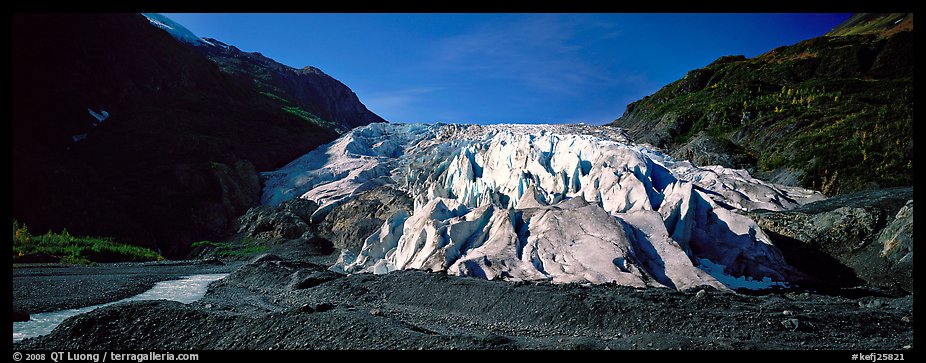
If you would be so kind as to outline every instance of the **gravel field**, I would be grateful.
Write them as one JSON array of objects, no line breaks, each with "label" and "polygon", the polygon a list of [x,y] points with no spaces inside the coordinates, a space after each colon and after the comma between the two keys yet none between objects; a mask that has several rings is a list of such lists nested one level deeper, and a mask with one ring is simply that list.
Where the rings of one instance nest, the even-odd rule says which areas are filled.
[{"label": "gravel field", "polygon": [[402,271],[384,275],[363,274],[344,276],[327,271],[323,265],[287,260],[269,254],[244,265],[224,279],[212,284],[204,299],[189,305],[164,301],[122,303],[68,319],[51,334],[14,344],[16,348],[39,349],[830,349],[908,350],[913,344],[913,295],[889,296],[866,289],[845,290],[840,294],[823,294],[795,291],[749,295],[709,289],[682,292],[660,288],[640,289],[611,285],[555,285],[544,283],[490,281],[419,271]]}]

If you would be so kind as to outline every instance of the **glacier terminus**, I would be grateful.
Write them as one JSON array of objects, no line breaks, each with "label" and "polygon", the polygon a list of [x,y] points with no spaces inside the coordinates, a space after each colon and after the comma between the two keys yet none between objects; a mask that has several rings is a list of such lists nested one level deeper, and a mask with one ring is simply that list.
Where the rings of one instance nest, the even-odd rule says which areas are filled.
[{"label": "glacier terminus", "polygon": [[295,198],[307,198],[321,205],[311,219],[320,220],[333,207],[365,191],[386,186],[406,192],[414,201],[414,210],[395,212],[376,233],[367,237],[359,254],[343,251],[331,270],[348,273],[384,273],[404,269],[419,269],[489,279],[547,281],[554,283],[610,283],[638,287],[665,287],[682,290],[706,285],[724,289],[781,287],[800,277],[760,227],[743,213],[754,209],[785,210],[825,198],[821,193],[807,189],[772,184],[751,177],[748,172],[716,166],[701,167],[671,157],[645,144],[634,144],[621,129],[607,126],[573,125],[481,125],[376,123],[350,130],[335,141],[311,151],[278,170],[266,173],[262,203],[273,205]]}]

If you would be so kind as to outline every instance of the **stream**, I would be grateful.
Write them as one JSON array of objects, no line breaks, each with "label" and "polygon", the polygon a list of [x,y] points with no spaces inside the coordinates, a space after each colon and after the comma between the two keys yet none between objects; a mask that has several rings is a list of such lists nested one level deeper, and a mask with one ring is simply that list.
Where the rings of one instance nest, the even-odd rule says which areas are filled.
[{"label": "stream", "polygon": [[205,294],[210,283],[223,278],[229,274],[200,274],[187,276],[179,279],[158,282],[149,290],[134,296],[113,302],[73,309],[32,314],[28,322],[13,322],[13,343],[27,338],[49,334],[56,327],[68,318],[76,315],[89,312],[102,307],[124,302],[147,300],[167,300],[176,301],[187,304],[201,299]]}]

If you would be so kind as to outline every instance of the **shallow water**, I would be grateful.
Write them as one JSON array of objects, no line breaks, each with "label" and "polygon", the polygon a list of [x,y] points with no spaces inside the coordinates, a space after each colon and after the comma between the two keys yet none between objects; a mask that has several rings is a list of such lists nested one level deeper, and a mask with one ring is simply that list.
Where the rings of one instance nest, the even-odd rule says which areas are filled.
[{"label": "shallow water", "polygon": [[176,301],[187,304],[201,299],[207,291],[209,284],[226,276],[229,274],[201,274],[183,277],[177,280],[162,281],[157,283],[149,290],[137,295],[128,298],[113,302],[74,309],[32,314],[30,321],[13,323],[13,343],[26,338],[34,337],[48,334],[67,318],[103,307],[124,302],[146,300],[167,300]]}]

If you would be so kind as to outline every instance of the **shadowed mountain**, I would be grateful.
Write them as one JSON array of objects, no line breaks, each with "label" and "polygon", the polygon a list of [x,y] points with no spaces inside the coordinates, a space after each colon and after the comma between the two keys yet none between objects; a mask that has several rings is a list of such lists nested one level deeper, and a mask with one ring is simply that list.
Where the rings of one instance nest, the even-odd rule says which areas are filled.
[{"label": "shadowed mountain", "polygon": [[[216,64],[194,47],[178,40],[139,14],[16,14],[13,24],[13,216],[37,233],[65,228],[74,234],[112,236],[118,240],[157,249],[169,257],[184,257],[193,241],[224,235],[231,220],[259,202],[261,187],[260,171],[272,170],[337,136],[337,130],[381,119],[367,110],[347,87],[318,71],[309,76],[293,76],[294,83],[316,93],[281,92],[286,102],[267,95],[261,85],[228,69],[227,63]],[[314,101],[309,95],[336,100],[329,103]]]},{"label": "shadowed mountain", "polygon": [[359,100],[355,93],[342,83],[314,67],[308,66],[298,69],[281,64],[256,52],[245,52],[214,39],[205,38],[210,44],[196,48],[220,66],[220,69],[253,84],[264,96],[280,102],[282,108],[297,115],[306,111],[318,117],[324,126],[336,128],[341,132],[360,126],[375,122],[386,122],[382,118],[367,109]]}]

